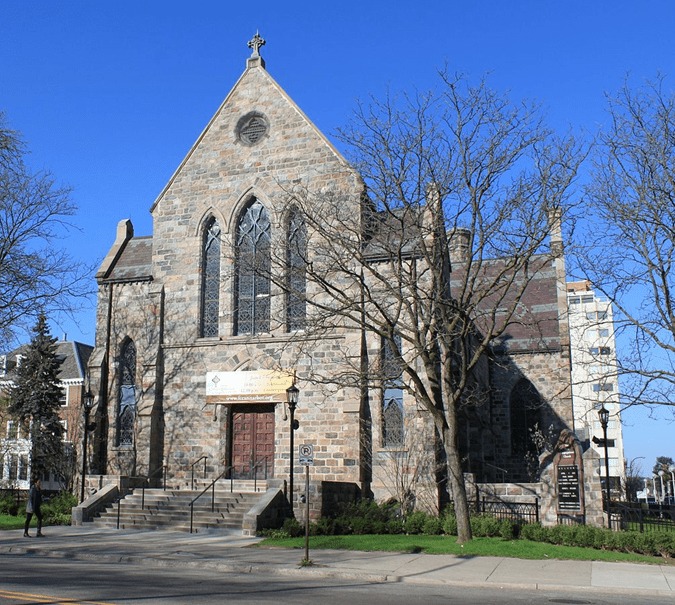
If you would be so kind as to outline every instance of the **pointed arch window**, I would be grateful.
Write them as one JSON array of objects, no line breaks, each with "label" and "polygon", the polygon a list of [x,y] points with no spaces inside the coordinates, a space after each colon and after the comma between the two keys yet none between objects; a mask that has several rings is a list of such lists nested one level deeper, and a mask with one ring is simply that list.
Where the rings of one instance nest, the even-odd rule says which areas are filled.
[{"label": "pointed arch window", "polygon": [[221,232],[220,227],[216,219],[212,217],[207,223],[204,231],[202,243],[202,284],[200,318],[200,337],[217,337],[219,333],[219,302],[221,273],[220,266],[221,250],[220,246],[221,238]]},{"label": "pointed arch window", "polygon": [[529,380],[521,379],[516,384],[511,391],[510,398],[511,447],[513,455],[523,455],[536,452],[533,436],[534,431],[543,429],[541,421],[542,400],[537,390]]},{"label": "pointed arch window", "polygon": [[383,379],[382,426],[382,447],[401,447],[404,443],[404,424],[402,371],[400,358],[401,344],[400,335],[395,334],[392,340],[386,337],[382,337],[381,346],[381,360]]},{"label": "pointed arch window", "polygon": [[237,224],[236,243],[235,334],[258,334],[270,332],[270,302],[271,234],[271,225],[267,211],[261,202],[254,198],[244,210]]},{"label": "pointed arch window", "polygon": [[128,339],[123,343],[120,353],[118,369],[119,386],[116,440],[117,446],[123,447],[133,445],[134,430],[136,414],[136,348],[132,340]]},{"label": "pointed arch window", "polygon": [[297,207],[293,207],[289,214],[287,248],[287,284],[286,307],[286,322],[288,331],[303,330],[306,326],[306,264],[307,242],[307,230],[304,217]]}]

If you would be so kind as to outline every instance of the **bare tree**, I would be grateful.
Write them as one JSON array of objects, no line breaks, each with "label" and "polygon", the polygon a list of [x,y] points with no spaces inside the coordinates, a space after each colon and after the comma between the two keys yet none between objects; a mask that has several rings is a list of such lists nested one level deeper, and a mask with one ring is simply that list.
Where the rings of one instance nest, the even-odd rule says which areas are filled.
[{"label": "bare tree", "polygon": [[673,405],[675,392],[675,139],[675,94],[665,91],[663,78],[656,81],[634,91],[627,84],[613,97],[609,98],[609,127],[601,134],[594,165],[592,184],[588,187],[589,217],[588,229],[580,240],[584,245],[578,260],[580,274],[590,280],[595,288],[607,297],[615,309],[614,318],[617,337],[626,339],[618,351],[617,375],[622,378],[623,405],[644,404]]},{"label": "bare tree", "polygon": [[634,458],[626,462],[626,472],[622,492],[623,490],[627,502],[636,502],[638,499],[637,494],[643,489],[645,481],[643,475],[642,468],[638,458]]},{"label": "bare tree", "polygon": [[[308,316],[302,338],[352,329],[363,337],[343,346],[344,362],[322,375],[317,364],[312,381],[377,392],[383,378],[376,364],[378,348],[383,341],[395,352],[400,368],[402,389],[432,420],[457,515],[459,542],[471,539],[468,506],[459,441],[459,418],[485,405],[488,398],[487,357],[510,327],[534,322],[522,299],[538,272],[551,264],[549,236],[565,217],[569,189],[585,151],[572,137],[557,138],[545,127],[537,107],[512,103],[506,96],[493,92],[484,81],[473,87],[465,79],[442,72],[440,90],[412,97],[388,98],[358,108],[350,125],[338,133],[351,161],[364,180],[364,194],[359,212],[341,192],[297,187],[287,192],[304,214],[307,228],[307,257],[302,269],[307,289],[291,293],[291,297],[306,299]],[[548,326],[529,326],[534,348],[542,348]],[[288,266],[286,248],[280,248],[273,265]],[[278,285],[293,290],[292,280],[278,280]]]},{"label": "bare tree", "polygon": [[25,147],[18,134],[5,126],[3,116],[0,112],[0,350],[7,350],[17,330],[25,330],[35,322],[40,312],[71,312],[81,304],[88,288],[89,271],[56,245],[67,230],[66,218],[74,214],[75,208],[69,199],[69,191],[56,185],[49,173],[31,173],[24,163]]}]

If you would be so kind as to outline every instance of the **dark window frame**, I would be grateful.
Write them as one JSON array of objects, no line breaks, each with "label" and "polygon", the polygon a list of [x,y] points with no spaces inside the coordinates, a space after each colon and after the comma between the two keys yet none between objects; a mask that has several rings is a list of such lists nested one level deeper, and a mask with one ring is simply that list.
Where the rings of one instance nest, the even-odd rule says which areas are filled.
[{"label": "dark window frame", "polygon": [[384,336],[381,338],[380,359],[382,375],[382,403],[381,410],[382,446],[386,448],[403,448],[405,436],[403,396],[403,375],[401,361],[401,351],[402,341],[400,335],[394,334],[392,338]]},{"label": "dark window frame", "polygon": [[237,222],[235,252],[235,312],[234,335],[256,335],[270,332],[271,312],[271,223],[265,206],[256,198],[252,198],[243,210]]},{"label": "dark window frame", "polygon": [[136,372],[137,354],[134,342],[130,339],[126,339],[123,343],[120,352],[118,367],[118,405],[116,421],[116,447],[133,447],[137,404],[136,397]]},{"label": "dark window frame", "polygon": [[300,330],[306,328],[306,318],[307,304],[306,300],[307,240],[307,229],[304,217],[297,207],[292,207],[289,213],[287,225],[287,269],[286,284],[287,288],[286,297],[286,327],[288,332]]},{"label": "dark window frame", "polygon": [[207,222],[202,237],[202,276],[200,310],[200,337],[207,338],[219,336],[220,301],[221,275],[221,231],[219,223],[215,217],[211,217]]}]

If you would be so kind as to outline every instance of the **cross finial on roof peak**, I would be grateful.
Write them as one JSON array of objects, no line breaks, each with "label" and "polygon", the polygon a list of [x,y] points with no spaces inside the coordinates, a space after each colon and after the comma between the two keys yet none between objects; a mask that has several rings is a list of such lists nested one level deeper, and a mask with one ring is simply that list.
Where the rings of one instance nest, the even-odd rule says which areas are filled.
[{"label": "cross finial on roof peak", "polygon": [[255,35],[248,43],[248,47],[253,50],[251,58],[255,58],[260,56],[259,49],[267,43],[259,34],[257,30]]}]

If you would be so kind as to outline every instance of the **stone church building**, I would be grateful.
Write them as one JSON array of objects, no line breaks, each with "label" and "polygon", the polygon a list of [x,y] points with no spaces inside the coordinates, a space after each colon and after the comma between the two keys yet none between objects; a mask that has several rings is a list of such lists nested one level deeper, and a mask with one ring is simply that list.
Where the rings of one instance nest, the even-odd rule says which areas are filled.
[{"label": "stone church building", "polygon": [[[298,464],[297,445],[313,445],[312,490],[321,506],[361,493],[383,499],[400,496],[395,479],[400,473],[419,506],[436,507],[433,468],[415,486],[411,476],[423,465],[411,452],[422,443],[422,455],[434,457],[434,428],[424,413],[398,391],[395,379],[364,396],[363,387],[312,380],[312,376],[339,374],[347,351],[370,351],[371,357],[386,356],[375,340],[347,326],[302,338],[311,289],[291,274],[285,282],[269,276],[279,249],[291,268],[311,257],[310,237],[290,191],[299,189],[340,192],[340,211],[357,222],[362,218],[364,186],[359,175],[270,75],[258,50],[264,42],[256,34],[247,67],[151,207],[153,231],[151,236],[137,236],[129,219],[119,222],[115,241],[97,273],[98,301],[95,349],[89,363],[91,390],[97,398],[97,423],[89,459],[91,472],[109,476],[157,476],[165,465],[170,486],[187,487],[195,464],[206,465],[208,476],[258,477],[282,488],[289,478],[291,429],[286,390],[294,384],[299,388],[293,451],[296,486],[304,468]],[[463,427],[464,469],[476,490],[470,496],[506,494],[500,483],[522,498],[541,498],[549,517],[556,515],[556,482],[552,459],[538,476],[530,476],[525,458],[527,436],[534,426],[573,430],[563,258],[560,253],[542,261],[530,302],[532,312],[541,314],[546,333],[533,348],[531,335],[515,330],[503,359],[486,370],[492,388],[488,407]],[[401,430],[411,417],[415,436],[404,443]],[[372,427],[367,444],[363,438],[364,422]]]}]

